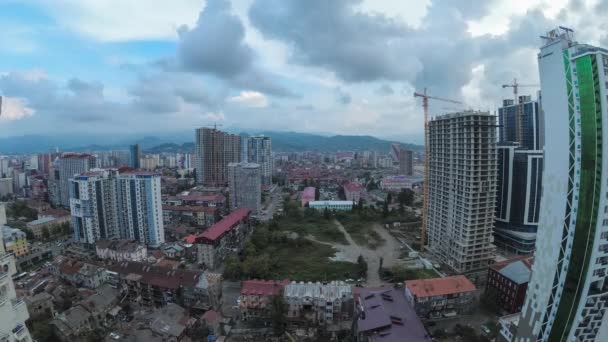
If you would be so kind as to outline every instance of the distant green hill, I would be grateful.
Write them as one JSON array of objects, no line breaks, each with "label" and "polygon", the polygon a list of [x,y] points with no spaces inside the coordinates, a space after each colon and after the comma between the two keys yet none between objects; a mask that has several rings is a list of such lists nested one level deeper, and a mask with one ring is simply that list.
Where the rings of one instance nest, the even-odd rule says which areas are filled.
[{"label": "distant green hill", "polygon": [[[291,132],[270,132],[264,132],[256,133],[256,135],[264,135],[272,138],[272,143],[273,151],[280,152],[292,152],[315,151],[321,152],[344,151],[353,151],[372,150],[382,152],[389,152],[390,146],[393,142],[376,138],[371,136],[347,136],[343,135],[331,136],[325,136],[312,134]],[[172,143],[166,143],[144,150],[149,153],[174,152],[194,152],[194,143],[185,143],[180,145]],[[423,147],[419,145],[401,143],[404,147],[417,151],[422,151]]]}]

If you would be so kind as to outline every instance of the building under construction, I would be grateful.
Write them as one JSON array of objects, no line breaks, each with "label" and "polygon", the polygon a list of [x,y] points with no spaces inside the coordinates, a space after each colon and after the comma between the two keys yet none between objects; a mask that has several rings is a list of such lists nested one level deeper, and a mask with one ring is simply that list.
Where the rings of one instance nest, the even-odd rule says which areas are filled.
[{"label": "building under construction", "polygon": [[467,111],[435,117],[428,124],[428,208],[426,214],[426,232],[428,236],[428,248],[439,257],[441,261],[460,273],[470,272],[487,268],[494,255],[493,232],[497,174],[496,133],[496,117],[487,112]]}]

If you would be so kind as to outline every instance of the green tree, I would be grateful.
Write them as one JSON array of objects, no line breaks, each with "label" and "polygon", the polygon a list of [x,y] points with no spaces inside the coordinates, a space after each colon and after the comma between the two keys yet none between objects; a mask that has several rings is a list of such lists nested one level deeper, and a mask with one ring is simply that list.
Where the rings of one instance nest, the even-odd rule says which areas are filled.
[{"label": "green tree", "polygon": [[29,241],[33,241],[35,238],[34,234],[33,233],[30,229],[25,228],[23,230],[26,235],[26,239]]},{"label": "green tree", "polygon": [[315,189],[315,199],[317,202],[320,198],[320,188],[317,186]]},{"label": "green tree", "polygon": [[42,230],[42,235],[43,239],[48,240],[50,237],[50,232],[48,228],[49,227],[44,227]]},{"label": "green tree", "polygon": [[364,205],[363,200],[361,197],[358,202],[357,208],[360,210],[363,210]]},{"label": "green tree", "polygon": [[285,331],[286,323],[286,317],[287,311],[286,304],[284,300],[283,296],[277,295],[279,296],[273,296],[271,300],[271,320],[273,328],[274,333],[278,336],[282,335]]},{"label": "green tree", "polygon": [[366,277],[367,273],[367,267],[368,269],[367,263],[361,254],[357,259],[357,263],[359,267],[359,276],[363,278]]},{"label": "green tree", "polygon": [[389,192],[387,196],[386,202],[389,204],[392,203],[392,193]]},{"label": "green tree", "polygon": [[383,208],[382,215],[384,218],[388,217],[389,213],[388,201],[387,201],[383,203]]},{"label": "green tree", "polygon": [[414,194],[413,190],[409,189],[402,189],[398,195],[398,202],[401,204],[409,206],[413,203],[414,198]]},{"label": "green tree", "polygon": [[224,278],[231,280],[237,280],[242,278],[242,269],[241,264],[237,257],[235,256],[231,256],[226,260],[225,265]]}]

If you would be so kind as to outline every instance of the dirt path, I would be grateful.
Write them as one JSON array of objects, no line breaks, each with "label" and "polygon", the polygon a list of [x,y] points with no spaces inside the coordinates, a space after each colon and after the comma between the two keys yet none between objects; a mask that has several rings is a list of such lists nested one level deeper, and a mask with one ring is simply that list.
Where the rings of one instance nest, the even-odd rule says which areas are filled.
[{"label": "dirt path", "polygon": [[345,236],[350,245],[351,246],[334,246],[340,250],[340,252],[354,257],[355,262],[359,255],[363,256],[367,263],[367,275],[365,285],[371,287],[377,287],[384,284],[379,277],[378,271],[380,264],[380,258],[383,254],[377,254],[378,250],[373,250],[357,245],[356,243],[340,222],[334,221],[336,225]]}]

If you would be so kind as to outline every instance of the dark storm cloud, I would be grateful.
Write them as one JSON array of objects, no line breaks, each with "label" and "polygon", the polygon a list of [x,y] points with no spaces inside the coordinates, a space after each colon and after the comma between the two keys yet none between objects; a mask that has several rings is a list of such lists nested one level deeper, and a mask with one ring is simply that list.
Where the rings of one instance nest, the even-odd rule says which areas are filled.
[{"label": "dark storm cloud", "polygon": [[234,87],[254,90],[281,97],[291,97],[295,95],[279,83],[276,76],[269,72],[260,69],[255,63],[257,56],[252,49],[245,41],[245,29],[240,19],[231,13],[230,1],[225,0],[209,0],[201,13],[195,26],[191,28],[187,27],[180,28],[176,60],[170,58],[159,62],[165,70],[178,70],[210,74],[215,76],[227,82]]}]

